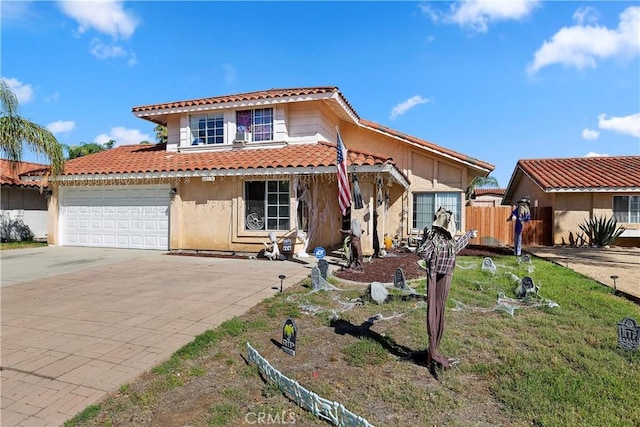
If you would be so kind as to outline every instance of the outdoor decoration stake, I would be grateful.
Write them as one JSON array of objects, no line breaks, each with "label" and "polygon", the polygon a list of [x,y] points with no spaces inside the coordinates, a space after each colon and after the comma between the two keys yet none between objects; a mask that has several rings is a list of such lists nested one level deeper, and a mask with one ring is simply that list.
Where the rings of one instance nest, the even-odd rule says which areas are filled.
[{"label": "outdoor decoration stake", "polygon": [[613,289],[614,287],[614,292],[616,292],[617,291],[616,286],[616,279],[617,279],[620,277],[616,275],[609,276],[611,277],[609,278],[613,279],[614,283]]},{"label": "outdoor decoration stake", "polygon": [[279,279],[281,280],[280,291],[282,294],[283,290],[283,281],[286,277],[286,276],[281,274],[280,276],[279,274]]}]

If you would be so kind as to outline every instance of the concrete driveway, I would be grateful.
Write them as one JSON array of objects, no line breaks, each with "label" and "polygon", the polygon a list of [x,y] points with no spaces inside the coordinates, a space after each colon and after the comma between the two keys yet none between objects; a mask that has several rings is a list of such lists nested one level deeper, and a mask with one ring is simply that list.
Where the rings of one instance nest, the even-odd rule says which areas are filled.
[{"label": "concrete driveway", "polygon": [[1,283],[1,320],[0,339],[1,393],[0,426],[59,426],[82,410],[166,359],[175,351],[201,333],[245,312],[254,305],[277,292],[281,283],[278,275],[284,274],[283,288],[287,288],[308,276],[311,266],[288,261],[245,260],[167,255],[163,252],[116,249],[60,247],[4,251],[0,253]]}]

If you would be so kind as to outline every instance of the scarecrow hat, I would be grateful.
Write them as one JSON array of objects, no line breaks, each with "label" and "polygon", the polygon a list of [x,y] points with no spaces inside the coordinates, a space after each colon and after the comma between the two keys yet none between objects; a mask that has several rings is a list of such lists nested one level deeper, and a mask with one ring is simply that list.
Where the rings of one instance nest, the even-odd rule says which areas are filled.
[{"label": "scarecrow hat", "polygon": [[435,215],[435,220],[432,225],[432,227],[439,228],[446,235],[450,238],[452,238],[456,231],[455,218],[455,214],[451,211],[446,210],[440,206]]}]

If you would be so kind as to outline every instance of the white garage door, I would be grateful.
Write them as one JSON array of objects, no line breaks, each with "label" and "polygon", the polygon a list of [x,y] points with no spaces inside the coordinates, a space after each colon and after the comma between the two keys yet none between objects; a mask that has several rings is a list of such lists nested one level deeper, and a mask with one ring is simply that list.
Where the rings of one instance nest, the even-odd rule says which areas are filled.
[{"label": "white garage door", "polygon": [[163,186],[145,186],[123,187],[96,186],[96,187],[62,187],[60,212],[62,245],[79,246],[168,250],[169,187]]}]

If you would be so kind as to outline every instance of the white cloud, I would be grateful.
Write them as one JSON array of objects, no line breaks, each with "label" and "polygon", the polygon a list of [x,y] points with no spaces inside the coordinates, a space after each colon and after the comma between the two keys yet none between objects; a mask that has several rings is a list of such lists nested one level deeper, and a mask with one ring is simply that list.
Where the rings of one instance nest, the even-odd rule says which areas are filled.
[{"label": "white cloud", "polygon": [[430,102],[430,99],[426,99],[419,95],[416,95],[402,102],[394,107],[391,112],[390,117],[391,120],[395,120],[399,116],[405,113],[410,109],[418,105]]},{"label": "white cloud", "polygon": [[576,25],[560,29],[551,39],[547,41],[535,52],[533,62],[527,67],[530,74],[536,73],[543,67],[557,63],[566,66],[571,66],[581,69],[588,67],[596,67],[597,60],[616,57],[625,58],[630,58],[640,54],[640,7],[629,7],[621,13],[618,28],[612,29],[596,25],[583,25],[580,20],[584,20],[587,15],[580,13],[574,14],[574,18],[580,22]]},{"label": "white cloud", "polygon": [[116,141],[115,146],[130,145],[140,144],[143,141],[147,141],[151,142],[155,141],[155,136],[151,137],[150,135],[141,133],[138,129],[129,129],[122,127],[113,127],[108,134],[99,134],[94,140],[95,143],[104,144],[112,140]]},{"label": "white cloud", "polygon": [[600,132],[596,130],[593,130],[586,128],[582,131],[582,137],[587,140],[595,140],[599,138]]},{"label": "white cloud", "polygon": [[596,9],[590,6],[585,7],[581,7],[576,10],[573,15],[573,18],[576,23],[581,25],[585,23],[592,23],[597,22],[599,15]]},{"label": "white cloud", "polygon": [[446,19],[459,25],[464,27],[468,27],[479,32],[487,32],[489,24],[497,21],[522,19],[531,13],[533,9],[537,6],[539,0],[469,0],[462,2],[455,2],[451,7],[450,13]]},{"label": "white cloud", "polygon": [[34,92],[32,86],[28,84],[25,84],[18,80],[14,78],[10,78],[2,77],[2,79],[13,92],[15,94],[19,104],[28,103],[34,99]]},{"label": "white cloud", "polygon": [[590,152],[586,154],[582,157],[607,157],[610,155],[608,154],[603,154],[594,152]]},{"label": "white cloud", "polygon": [[70,131],[75,128],[75,121],[57,121],[47,124],[46,127],[47,129],[54,134],[65,133]]},{"label": "white cloud", "polygon": [[611,130],[617,133],[625,134],[640,138],[640,113],[634,114],[622,117],[615,117],[607,118],[607,114],[600,114],[598,117],[598,126],[600,129]]},{"label": "white cloud", "polygon": [[425,3],[420,3],[419,7],[422,13],[430,18],[433,22],[437,22],[439,21],[441,17],[441,13],[440,13],[432,8],[429,4]]},{"label": "white cloud", "polygon": [[129,12],[124,10],[121,1],[115,0],[87,1],[79,1],[75,0],[69,1],[60,1],[60,5],[64,13],[77,21],[79,25],[78,30],[81,34],[92,28],[101,33],[109,35],[115,38],[122,38],[126,39],[131,37],[135,31],[139,21]]},{"label": "white cloud", "polygon": [[137,62],[135,54],[126,50],[122,47],[114,44],[110,45],[102,43],[99,39],[93,39],[91,43],[91,53],[97,58],[101,60],[116,58],[128,58],[127,64],[131,66],[136,64]]},{"label": "white cloud", "polygon": [[32,2],[23,0],[24,1],[6,1],[2,2],[2,20],[8,22],[22,21],[30,19],[33,15],[30,7]]}]

